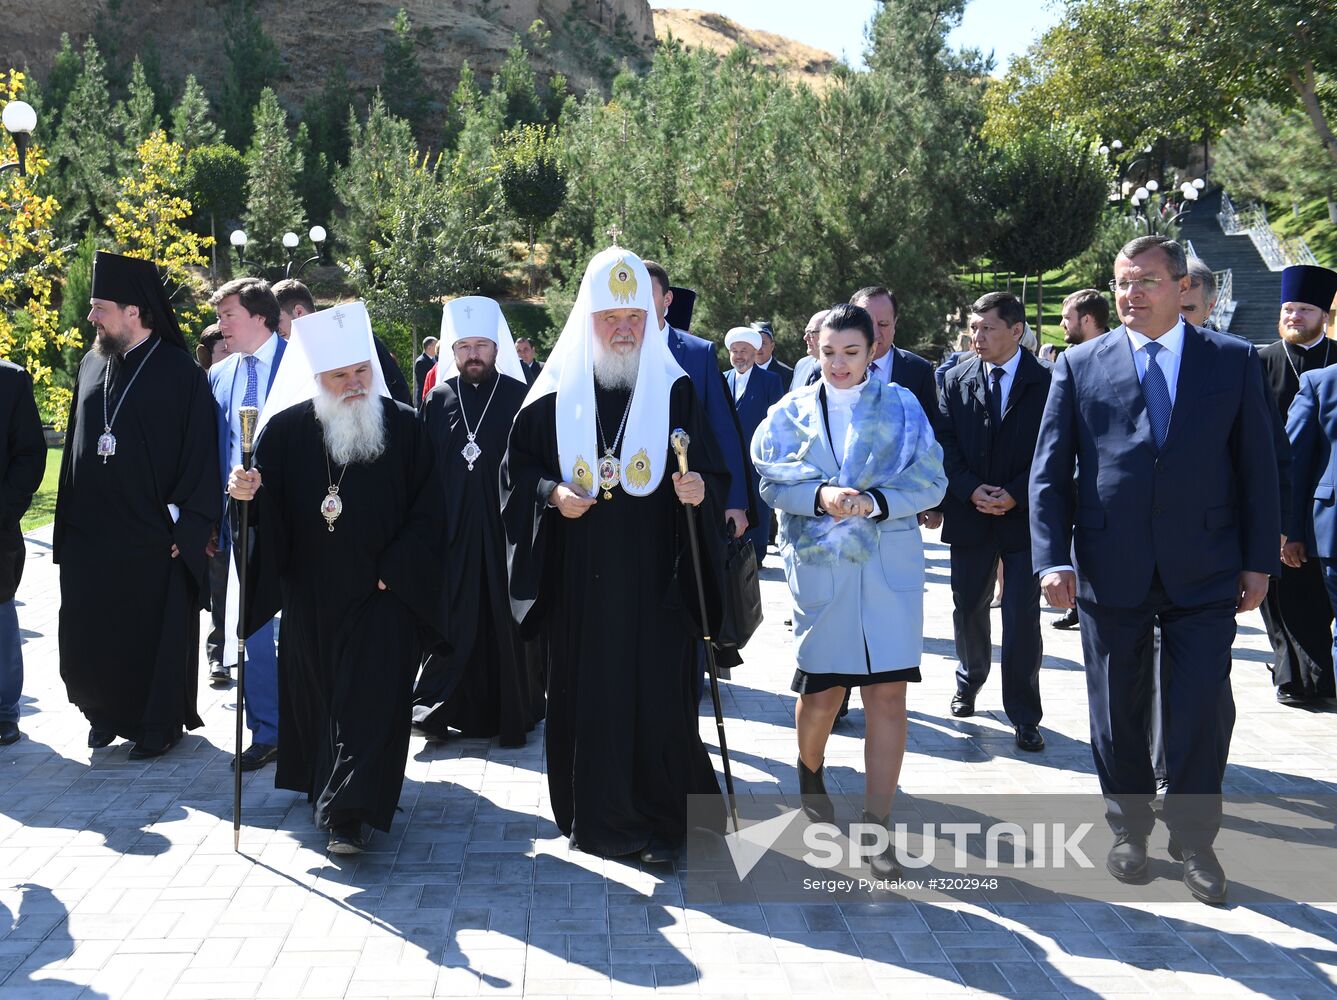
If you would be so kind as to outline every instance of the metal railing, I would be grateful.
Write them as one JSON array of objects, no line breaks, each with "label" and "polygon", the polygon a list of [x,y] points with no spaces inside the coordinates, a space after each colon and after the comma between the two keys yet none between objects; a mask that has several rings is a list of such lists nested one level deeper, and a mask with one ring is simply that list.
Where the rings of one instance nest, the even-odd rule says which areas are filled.
[{"label": "metal railing", "polygon": [[[1233,270],[1228,268],[1221,271],[1214,271],[1217,295],[1212,309],[1207,318],[1207,325],[1222,331],[1227,331],[1237,303],[1233,301]],[[1185,250],[1188,257],[1198,259],[1200,258],[1191,240],[1186,240]]]},{"label": "metal railing", "polygon": [[1299,237],[1282,239],[1270,226],[1263,206],[1254,206],[1241,211],[1236,209],[1224,190],[1221,195],[1221,207],[1217,218],[1225,235],[1248,234],[1270,271],[1278,271],[1296,264],[1317,264],[1317,260],[1303,238]]}]

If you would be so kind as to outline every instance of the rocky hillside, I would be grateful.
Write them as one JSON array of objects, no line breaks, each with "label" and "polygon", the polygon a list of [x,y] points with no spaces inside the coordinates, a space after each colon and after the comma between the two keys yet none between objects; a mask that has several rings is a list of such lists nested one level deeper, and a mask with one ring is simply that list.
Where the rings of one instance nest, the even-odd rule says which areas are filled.
[{"label": "rocky hillside", "polygon": [[746,28],[719,14],[700,10],[674,9],[655,9],[653,13],[655,34],[662,40],[671,36],[690,47],[702,47],[724,54],[741,44],[755,49],[764,64],[778,68],[791,80],[805,82],[820,89],[837,58],[830,53],[782,36],[763,31]]},{"label": "rocky hillside", "polygon": [[[280,49],[285,71],[280,97],[290,108],[321,87],[327,67],[342,59],[354,89],[369,92],[380,81],[382,51],[398,8],[405,8],[415,26],[427,34],[419,55],[430,87],[443,97],[453,90],[461,63],[466,59],[484,82],[501,63],[516,34],[524,35],[535,20],[542,20],[552,36],[545,52],[534,55],[540,81],[552,70],[564,73],[577,92],[604,85],[625,59],[635,63],[648,59],[655,45],[655,24],[647,0],[255,0],[255,8]],[[215,94],[224,76],[224,16],[232,0],[4,0],[0,0],[0,66],[28,67],[43,78],[65,31],[81,44],[102,18],[131,49],[151,44],[156,49],[166,80],[177,82],[192,72]]]}]

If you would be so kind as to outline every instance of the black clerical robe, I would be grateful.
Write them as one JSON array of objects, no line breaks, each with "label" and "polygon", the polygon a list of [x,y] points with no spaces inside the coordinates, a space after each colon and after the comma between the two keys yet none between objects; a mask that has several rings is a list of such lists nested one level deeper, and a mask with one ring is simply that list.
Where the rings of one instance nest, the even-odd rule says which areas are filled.
[{"label": "black clerical robe", "polygon": [[[448,652],[429,654],[414,693],[414,719],[420,727],[443,736],[450,727],[469,737],[499,737],[503,746],[523,746],[528,732],[543,716],[542,662],[528,651],[512,618],[507,593],[506,547],[501,518],[498,472],[512,425],[527,392],[527,384],[496,372],[478,386],[461,381],[458,375],[437,386],[424,402],[421,419],[432,442],[446,524],[446,558],[437,565],[445,580],[451,613]],[[471,427],[480,453],[471,464],[463,454]]]},{"label": "black clerical robe", "polygon": [[[1332,650],[1333,614],[1317,559],[1312,557],[1298,568],[1282,566],[1280,576],[1275,578],[1260,609],[1274,652],[1273,683],[1284,692],[1301,697],[1333,697],[1335,692]],[[1337,363],[1337,345],[1325,338],[1310,348],[1289,345],[1280,340],[1260,350],[1267,383],[1277,403],[1280,422],[1283,427],[1291,404],[1299,390],[1299,374]]]},{"label": "black clerical robe", "polygon": [[[552,489],[562,480],[557,447],[555,393],[519,411],[500,474],[507,536],[512,609],[525,635],[541,629],[547,646],[548,701],[545,734],[549,788],[557,825],[583,851],[611,857],[639,851],[653,843],[676,847],[685,837],[687,795],[719,792],[714,771],[699,734],[693,683],[699,626],[693,623],[698,605],[687,540],[686,511],[676,497],[670,473],[677,468],[667,440],[657,459],[667,467],[656,491],[647,497],[631,497],[619,487],[575,520],[546,505]],[[704,476],[708,495],[698,510],[698,526],[721,525],[729,475],[686,376],[672,384],[669,423],[690,433],[689,467]],[[700,531],[710,614],[718,616],[723,539],[714,531]],[[596,394],[603,427],[619,427],[628,395],[599,389]]]},{"label": "black clerical robe", "polygon": [[[322,829],[360,821],[386,832],[390,826],[402,787],[409,743],[411,689],[423,647],[437,642],[444,618],[441,596],[441,523],[430,445],[410,407],[382,398],[371,401],[383,409],[388,431],[385,452],[373,462],[339,466],[328,462],[322,432],[311,401],[284,409],[270,420],[257,442],[255,462],[263,481],[255,503],[256,543],[248,573],[253,595],[248,597],[247,622],[252,632],[283,609],[278,657],[280,733],[276,786],[306,793]],[[338,484],[343,510],[330,531],[319,509],[332,482]]]},{"label": "black clerical robe", "polygon": [[[203,373],[185,351],[153,335],[119,359],[91,352],[81,361],[67,427],[55,519],[53,560],[60,566],[59,652],[61,673],[70,699],[96,728],[149,745],[165,745],[186,729],[202,725],[196,710],[199,614],[208,599],[206,546],[221,509],[214,404]],[[104,428],[104,376],[109,376],[108,413],[114,413],[115,455],[100,457],[97,445]]]}]

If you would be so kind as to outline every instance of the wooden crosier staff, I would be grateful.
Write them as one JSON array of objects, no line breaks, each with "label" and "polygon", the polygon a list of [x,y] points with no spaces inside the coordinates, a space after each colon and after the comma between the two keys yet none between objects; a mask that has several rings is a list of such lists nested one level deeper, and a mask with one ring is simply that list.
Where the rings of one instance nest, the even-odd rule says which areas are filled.
[{"label": "wooden crosier staff", "polygon": [[[724,726],[724,722],[719,688],[718,673],[708,615],[694,507],[685,504],[690,547],[698,597],[699,610],[718,737],[724,772],[728,803],[735,833],[740,829]],[[682,428],[672,430],[670,438],[672,448],[677,456],[680,474],[686,475],[688,471],[687,451],[691,438]]]},{"label": "wooden crosier staff", "polygon": [[[237,693],[235,735],[236,751],[233,764],[234,774],[233,818],[234,850],[239,853],[241,814],[242,769],[241,764],[243,733],[245,691],[246,633],[246,601],[248,566],[250,501],[236,501],[240,504],[239,533],[232,539],[237,558],[238,588],[237,665]],[[243,470],[251,470],[254,436],[259,413],[257,407],[247,406],[239,409],[241,459]]]}]

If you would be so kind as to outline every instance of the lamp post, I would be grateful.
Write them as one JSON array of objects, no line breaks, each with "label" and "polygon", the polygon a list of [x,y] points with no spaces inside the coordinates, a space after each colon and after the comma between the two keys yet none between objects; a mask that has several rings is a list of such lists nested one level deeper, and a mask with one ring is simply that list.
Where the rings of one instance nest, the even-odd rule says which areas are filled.
[{"label": "lamp post", "polygon": [[258,264],[245,258],[244,251],[248,241],[247,233],[240,229],[236,229],[230,234],[229,242],[236,251],[238,260],[242,267],[254,271],[262,270]]},{"label": "lamp post", "polygon": [[284,234],[282,241],[288,253],[288,259],[284,273],[285,278],[298,278],[308,265],[320,260],[321,246],[327,238],[327,233],[324,227],[316,225],[310,228],[308,236],[312,243],[316,254],[297,265],[295,272],[292,256],[293,251],[299,246],[300,239],[296,233],[290,231]]},{"label": "lamp post", "polygon": [[26,176],[26,155],[32,132],[35,128],[37,119],[35,110],[26,102],[15,100],[7,103],[0,115],[4,127],[11,135],[17,150],[17,160],[0,164],[0,173],[16,167],[20,176]]},{"label": "lamp post", "polygon": [[1133,192],[1130,202],[1135,218],[1145,226],[1147,235],[1167,232],[1173,227],[1178,225],[1189,212],[1205,186],[1205,182],[1200,178],[1191,181],[1184,181],[1179,188],[1179,200],[1175,201],[1172,197],[1159,193],[1159,185],[1153,178]]}]

